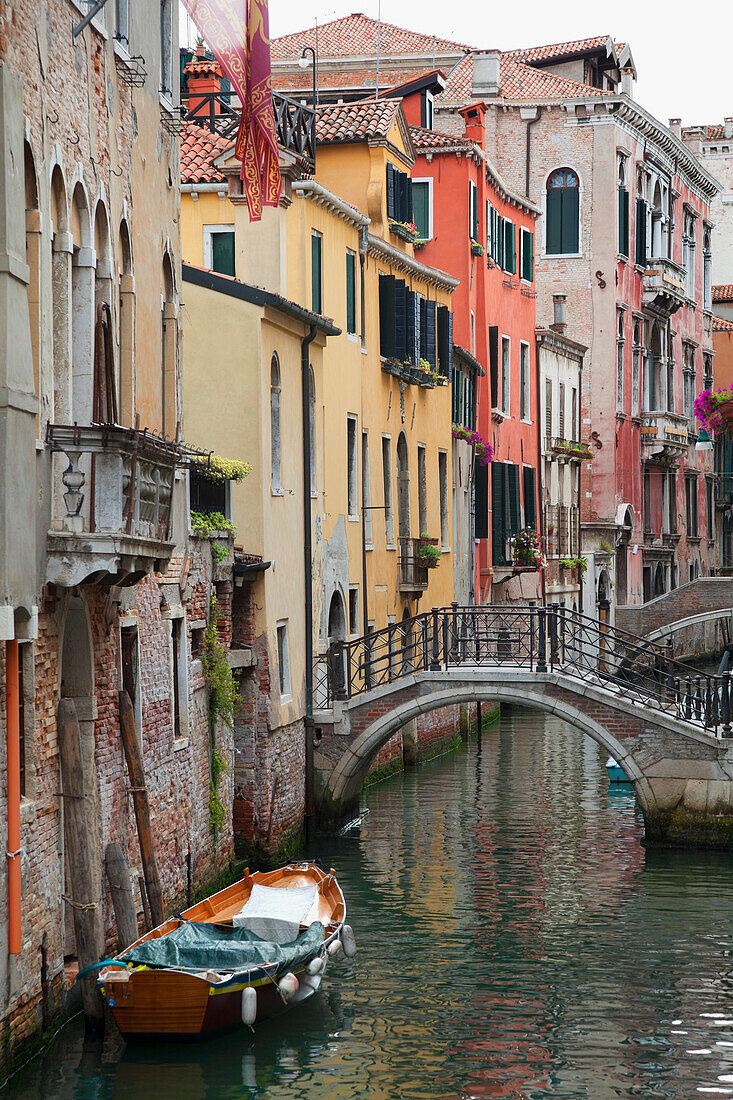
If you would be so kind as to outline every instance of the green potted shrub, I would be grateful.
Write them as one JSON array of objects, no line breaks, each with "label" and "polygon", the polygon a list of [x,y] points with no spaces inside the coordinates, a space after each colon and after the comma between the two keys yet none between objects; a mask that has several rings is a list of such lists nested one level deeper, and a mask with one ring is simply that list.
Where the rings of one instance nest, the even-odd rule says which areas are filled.
[{"label": "green potted shrub", "polygon": [[432,544],[435,540],[424,543],[420,541],[416,549],[416,558],[419,564],[426,568],[434,568],[438,566],[442,553],[440,547]]}]

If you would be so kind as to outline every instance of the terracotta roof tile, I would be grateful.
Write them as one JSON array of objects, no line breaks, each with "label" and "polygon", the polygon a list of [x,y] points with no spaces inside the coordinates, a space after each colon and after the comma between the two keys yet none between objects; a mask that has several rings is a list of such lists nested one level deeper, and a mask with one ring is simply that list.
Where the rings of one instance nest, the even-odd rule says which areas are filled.
[{"label": "terracotta roof tile", "polygon": [[733,301],[733,284],[719,284],[712,287],[712,300],[724,302]]},{"label": "terracotta roof tile", "polygon": [[715,124],[713,125],[685,126],[682,130],[684,136],[693,131],[701,130],[703,135],[703,140],[720,140],[724,138],[724,126]]},{"label": "terracotta roof tile", "polygon": [[[605,47],[610,36],[597,36],[589,38],[508,51],[509,55],[515,58],[530,62],[551,60],[555,58],[576,56]],[[623,44],[618,44],[617,49],[620,49]]]},{"label": "terracotta roof tile", "polygon": [[[359,12],[319,25],[317,29],[319,59],[358,55],[376,55],[379,22]],[[382,21],[380,35],[380,53],[383,59],[391,55],[446,53],[454,55],[471,48],[445,39],[410,30]],[[296,59],[304,46],[316,46],[316,27],[311,28],[273,39],[271,47],[272,61]]]},{"label": "terracotta roof tile", "polygon": [[319,107],[316,124],[316,134],[317,142],[323,144],[366,140],[376,137],[386,137],[401,109],[401,100],[379,99]]},{"label": "terracotta roof tile", "polygon": [[181,182],[185,184],[226,182],[226,178],[213,162],[225,152],[232,148],[233,142],[211,133],[207,130],[192,123],[184,123],[182,128],[181,149]]},{"label": "terracotta roof tile", "polygon": [[[532,67],[519,61],[510,54],[503,54],[501,58],[500,79],[500,93],[502,98],[510,100],[535,100],[542,97],[554,100],[566,98],[582,98],[604,96],[604,91]],[[468,54],[449,75],[446,88],[440,101],[447,104],[464,104],[471,100],[472,56]]]},{"label": "terracotta roof tile", "polygon": [[733,322],[713,316],[712,327],[714,332],[733,332]]}]

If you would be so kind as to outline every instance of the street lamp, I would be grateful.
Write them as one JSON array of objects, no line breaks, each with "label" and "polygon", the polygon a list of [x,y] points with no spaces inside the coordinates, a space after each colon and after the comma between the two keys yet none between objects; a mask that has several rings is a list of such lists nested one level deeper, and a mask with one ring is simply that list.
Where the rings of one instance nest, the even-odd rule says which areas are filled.
[{"label": "street lamp", "polygon": [[[312,101],[314,111],[318,106],[317,97],[317,69],[316,52],[313,47],[305,46],[302,51],[301,56],[298,61],[299,67],[304,70],[308,67],[309,63],[312,63],[313,69],[313,97]],[[312,62],[309,59],[308,54],[311,54]]]}]

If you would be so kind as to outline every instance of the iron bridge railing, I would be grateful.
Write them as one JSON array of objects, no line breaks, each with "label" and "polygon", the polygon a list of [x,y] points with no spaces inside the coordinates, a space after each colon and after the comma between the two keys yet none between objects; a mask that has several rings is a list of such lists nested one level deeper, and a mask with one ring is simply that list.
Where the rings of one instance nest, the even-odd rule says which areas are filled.
[{"label": "iron bridge railing", "polygon": [[475,668],[517,666],[540,673],[557,671],[604,687],[648,707],[724,737],[731,737],[731,674],[710,675],[671,657],[671,643],[663,645],[642,639],[559,605],[541,606],[452,606],[436,608],[356,639],[333,642],[326,653],[315,658],[314,701],[316,709],[331,709],[334,701],[351,699],[420,671],[446,671],[455,667]]}]

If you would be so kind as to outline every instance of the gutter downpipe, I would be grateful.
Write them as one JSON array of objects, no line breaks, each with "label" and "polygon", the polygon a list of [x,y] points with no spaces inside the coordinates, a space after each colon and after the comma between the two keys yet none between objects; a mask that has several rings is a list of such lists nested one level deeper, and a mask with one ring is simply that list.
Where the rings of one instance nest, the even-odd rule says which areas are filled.
[{"label": "gutter downpipe", "polygon": [[529,199],[530,171],[530,128],[540,120],[542,108],[538,105],[535,118],[527,120],[525,131],[525,196]]},{"label": "gutter downpipe", "polygon": [[318,332],[317,325],[311,324],[309,334],[303,338],[301,346],[302,403],[303,459],[304,550],[305,615],[305,831],[307,844],[312,840],[315,793],[313,747],[314,716],[313,711],[313,597],[312,574],[311,438],[310,429],[310,370],[309,347]]},{"label": "gutter downpipe", "polygon": [[8,954],[21,955],[21,882],[20,797],[20,741],[19,718],[19,648],[17,639],[6,641],[6,719],[7,783],[7,852],[8,884]]}]

